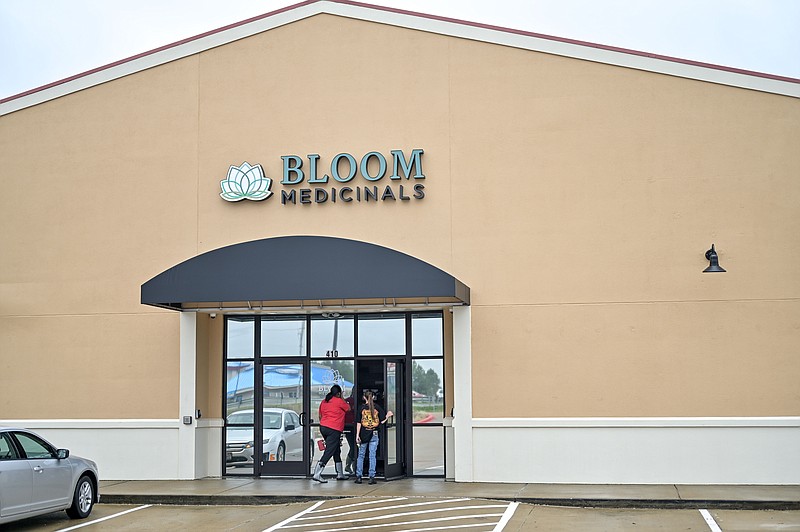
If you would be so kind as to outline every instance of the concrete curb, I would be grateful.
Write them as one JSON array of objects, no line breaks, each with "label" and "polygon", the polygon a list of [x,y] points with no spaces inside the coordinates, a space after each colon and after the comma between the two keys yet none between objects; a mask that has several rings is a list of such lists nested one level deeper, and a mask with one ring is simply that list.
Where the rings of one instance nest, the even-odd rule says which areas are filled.
[{"label": "concrete curb", "polygon": [[[508,501],[543,506],[606,508],[677,509],[715,509],[738,510],[800,510],[800,501],[715,500],[685,499],[624,499],[512,497],[510,498],[474,497],[478,499]],[[149,494],[145,495],[117,494],[101,495],[101,503],[141,505],[145,504],[168,505],[198,505],[207,506],[238,505],[242,506],[287,504],[326,500],[334,500],[356,498],[355,496],[316,495],[312,496],[290,495],[168,495]]]}]

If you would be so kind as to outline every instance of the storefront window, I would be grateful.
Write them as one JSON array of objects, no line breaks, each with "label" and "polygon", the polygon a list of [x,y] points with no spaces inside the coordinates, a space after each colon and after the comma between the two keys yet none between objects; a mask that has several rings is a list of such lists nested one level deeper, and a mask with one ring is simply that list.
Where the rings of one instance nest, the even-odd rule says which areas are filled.
[{"label": "storefront window", "polygon": [[334,384],[338,384],[342,389],[342,398],[351,402],[351,409],[359,406],[360,402],[352,398],[354,378],[354,362],[350,360],[314,360],[311,365],[311,379],[312,383],[311,398],[312,403],[311,408],[313,418],[318,421],[319,406]]},{"label": "storefront window", "polygon": [[441,476],[445,475],[444,460],[444,427],[440,426],[425,427],[421,426],[413,426],[413,475],[418,476]]},{"label": "storefront window", "polygon": [[378,356],[382,355],[401,356],[405,355],[405,317],[396,315],[359,317],[358,328],[358,348],[359,356]]},{"label": "storefront window", "polygon": [[412,356],[443,356],[443,324],[441,314],[437,313],[435,314],[412,314]]},{"label": "storefront window", "polygon": [[245,409],[252,409],[254,402],[254,364],[252,361],[248,362],[243,361],[229,360],[226,365],[226,416],[234,412]]},{"label": "storefront window", "polygon": [[226,351],[228,359],[254,359],[255,320],[251,317],[229,317],[227,320],[227,340]]},{"label": "storefront window", "polygon": [[289,317],[287,318],[265,320],[261,321],[261,357],[286,356],[306,356],[306,318]]},{"label": "storefront window", "polygon": [[[319,407],[334,383],[342,388],[342,396],[354,410],[361,404],[361,396],[355,397],[356,386],[378,390],[378,403],[397,413],[383,429],[378,468],[388,474],[444,476],[444,412],[443,395],[444,379],[443,316],[441,312],[394,312],[390,313],[346,314],[331,312],[307,315],[227,316],[225,322],[225,472],[230,475],[307,474],[305,466],[321,457],[319,419]],[[347,416],[342,453],[343,459],[354,447],[355,416]],[[411,449],[405,447],[411,439],[415,443]],[[331,461],[326,474],[333,474]]]},{"label": "storefront window", "polygon": [[354,316],[324,316],[313,316],[311,322],[311,357],[324,358],[354,357]]},{"label": "storefront window", "polygon": [[412,386],[412,410],[414,423],[436,423],[441,424],[443,420],[443,386],[444,380],[442,359],[413,359],[412,364],[411,378]]},{"label": "storefront window", "polygon": [[227,362],[226,409],[226,431],[225,436],[226,444],[225,455],[226,473],[231,474],[239,474],[252,475],[254,470],[253,451],[256,445],[254,433],[254,362],[230,360]]}]

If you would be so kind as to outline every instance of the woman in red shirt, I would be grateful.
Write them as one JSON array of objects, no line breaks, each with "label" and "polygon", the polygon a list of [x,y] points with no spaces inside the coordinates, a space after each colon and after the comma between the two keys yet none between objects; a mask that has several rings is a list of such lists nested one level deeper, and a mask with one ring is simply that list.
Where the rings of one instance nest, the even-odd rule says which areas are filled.
[{"label": "woman in red shirt", "polygon": [[345,414],[351,409],[348,403],[342,399],[342,391],[341,386],[334,384],[320,405],[319,411],[320,421],[320,431],[325,440],[325,450],[317,465],[312,478],[316,481],[323,483],[328,482],[322,476],[322,472],[330,458],[333,457],[337,474],[337,480],[344,480],[348,478],[344,474],[340,451],[342,433],[344,429]]}]

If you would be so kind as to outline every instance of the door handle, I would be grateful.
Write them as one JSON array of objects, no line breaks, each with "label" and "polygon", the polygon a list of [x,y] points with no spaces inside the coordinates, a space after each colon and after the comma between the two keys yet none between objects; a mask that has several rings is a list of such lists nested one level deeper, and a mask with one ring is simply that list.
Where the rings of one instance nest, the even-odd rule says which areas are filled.
[{"label": "door handle", "polygon": [[43,468],[40,466],[36,466],[32,469],[35,471],[39,473],[43,473]]},{"label": "door handle", "polygon": [[301,412],[299,416],[301,426],[305,426],[306,425],[305,420],[306,413],[305,412]]}]

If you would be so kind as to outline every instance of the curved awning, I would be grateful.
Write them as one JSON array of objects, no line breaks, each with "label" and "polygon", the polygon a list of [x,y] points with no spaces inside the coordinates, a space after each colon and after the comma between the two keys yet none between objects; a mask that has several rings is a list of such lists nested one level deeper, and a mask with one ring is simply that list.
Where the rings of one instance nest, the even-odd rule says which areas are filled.
[{"label": "curved awning", "polygon": [[252,308],[281,305],[290,307],[363,305],[378,302],[395,304],[399,301],[450,304],[469,304],[469,288],[449,274],[425,262],[400,252],[369,243],[339,238],[314,236],[286,236],[241,243],[210,251],[185,261],[152,278],[141,286],[141,300],[143,304],[178,310],[226,308],[245,306]]}]

